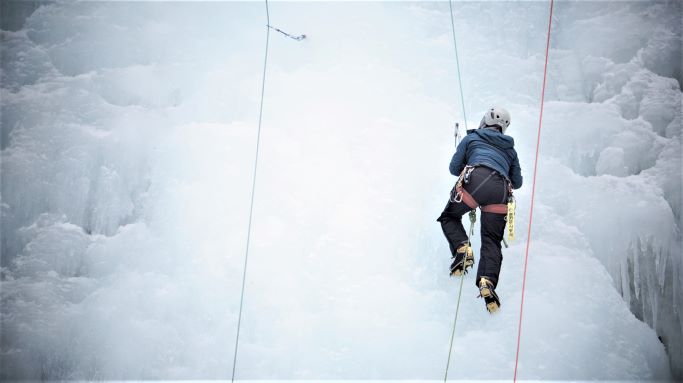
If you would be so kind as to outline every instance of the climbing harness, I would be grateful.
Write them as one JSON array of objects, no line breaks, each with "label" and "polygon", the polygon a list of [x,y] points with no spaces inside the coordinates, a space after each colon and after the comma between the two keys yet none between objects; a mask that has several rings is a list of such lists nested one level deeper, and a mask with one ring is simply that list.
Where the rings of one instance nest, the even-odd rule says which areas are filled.
[{"label": "climbing harness", "polygon": [[[461,276],[461,280],[459,290],[457,302],[455,315],[452,328],[452,332],[450,340],[449,349],[446,367],[444,377],[444,382],[448,381],[447,380],[451,357],[455,334],[455,331],[458,317],[462,291],[465,275],[464,272]],[[471,248],[471,237],[473,236],[475,221],[476,223],[476,210],[472,210],[469,212],[470,226],[467,243],[468,249],[465,253]]]},{"label": "climbing harness", "polygon": [[[461,173],[451,194],[451,202],[458,203],[462,202],[473,209],[479,207],[482,212],[485,212],[499,214],[503,214],[510,217],[510,212],[509,210],[511,206],[508,199],[508,204],[491,204],[480,206],[479,204],[469,192],[463,187],[463,183],[465,184],[469,183],[469,178],[471,173],[475,168],[475,166],[467,165]],[[511,197],[512,195],[512,189],[508,181],[506,181],[508,185],[508,192]],[[482,182],[486,182],[494,173],[492,173]],[[514,217],[514,211],[511,216]],[[512,206],[514,210],[514,204]]]},{"label": "climbing harness", "polygon": [[262,77],[262,81],[256,145],[254,162],[250,204],[248,226],[246,244],[242,280],[239,309],[235,342],[231,381],[234,382],[237,362],[239,340],[244,299],[250,245],[252,221],[258,164],[262,121],[264,100],[269,42],[270,29],[273,29],[287,36],[296,40],[302,40],[306,35],[296,36],[292,36],[270,25],[268,0],[265,0],[266,16],[267,21],[265,50]]},{"label": "climbing harness", "polygon": [[[511,184],[507,181],[508,189],[508,199],[507,204],[492,204],[481,206],[476,201],[470,193],[466,191],[462,185],[468,183],[471,172],[475,169],[475,166],[467,165],[460,174],[455,186],[451,191],[450,202],[455,203],[459,203],[463,202],[472,209],[479,207],[482,212],[506,215],[505,219],[507,223],[508,235],[508,240],[514,240],[514,224],[516,204]],[[501,240],[507,249],[509,246],[504,236]],[[483,181],[486,182],[493,174],[493,173]]]}]

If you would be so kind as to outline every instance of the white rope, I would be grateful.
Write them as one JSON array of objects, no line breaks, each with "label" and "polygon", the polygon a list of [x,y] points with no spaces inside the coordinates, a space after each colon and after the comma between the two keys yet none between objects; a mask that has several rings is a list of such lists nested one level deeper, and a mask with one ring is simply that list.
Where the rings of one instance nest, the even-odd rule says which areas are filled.
[{"label": "white rope", "polygon": [[259,114],[255,156],[254,160],[252,184],[251,196],[246,246],[245,253],[239,310],[233,362],[231,382],[234,382],[237,362],[239,339],[240,332],[246,280],[249,252],[251,231],[253,212],[254,200],[259,153],[262,117],[263,113],[263,105],[265,89],[268,52],[269,43],[270,27],[268,27],[270,23],[268,1],[265,1],[267,21],[265,50],[262,79],[262,83]]},{"label": "white rope", "polygon": [[255,155],[253,169],[253,173],[247,235],[242,281],[241,289],[239,310],[235,343],[231,382],[234,382],[236,370],[242,314],[243,310],[248,263],[251,235],[255,191],[257,174],[262,122],[267,66],[269,46],[269,38],[271,29],[281,33],[286,36],[298,41],[303,40],[306,35],[294,36],[270,25],[269,9],[268,0],[265,0],[266,16],[267,20],[266,27],[266,37],[261,90],[259,115]]}]

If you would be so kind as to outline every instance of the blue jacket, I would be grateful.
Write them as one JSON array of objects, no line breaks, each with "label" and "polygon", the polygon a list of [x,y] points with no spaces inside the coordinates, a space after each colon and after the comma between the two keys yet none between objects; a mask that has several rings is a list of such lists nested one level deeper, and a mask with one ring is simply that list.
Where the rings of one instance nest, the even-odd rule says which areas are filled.
[{"label": "blue jacket", "polygon": [[457,147],[456,151],[452,158],[449,169],[452,175],[459,176],[466,165],[483,165],[497,171],[511,181],[513,189],[519,189],[522,185],[523,179],[521,174],[521,170],[517,154],[514,148],[514,139],[493,129],[484,128],[474,130],[470,130]]}]

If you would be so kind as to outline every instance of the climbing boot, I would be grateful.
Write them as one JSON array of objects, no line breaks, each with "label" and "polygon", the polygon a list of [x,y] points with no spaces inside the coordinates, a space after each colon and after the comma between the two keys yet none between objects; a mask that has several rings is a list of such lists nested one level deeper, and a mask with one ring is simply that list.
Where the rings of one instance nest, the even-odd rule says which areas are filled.
[{"label": "climbing boot", "polygon": [[479,297],[483,297],[485,301],[487,310],[492,314],[499,310],[501,305],[498,297],[495,291],[493,283],[486,278],[482,277],[479,282],[479,287],[480,293]]},{"label": "climbing boot", "polygon": [[471,246],[467,243],[463,243],[456,251],[456,255],[452,258],[454,259],[450,267],[451,276],[460,276],[467,273],[469,268],[474,264],[474,259],[473,252]]}]

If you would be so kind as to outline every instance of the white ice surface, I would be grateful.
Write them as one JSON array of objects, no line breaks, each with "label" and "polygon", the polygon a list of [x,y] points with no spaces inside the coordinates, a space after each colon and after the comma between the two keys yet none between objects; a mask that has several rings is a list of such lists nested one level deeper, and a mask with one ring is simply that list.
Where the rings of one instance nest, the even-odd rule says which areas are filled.
[{"label": "white ice surface", "polygon": [[[2,44],[2,253],[0,378],[91,379],[223,379],[230,378],[246,237],[265,38],[263,3],[172,3],[59,2],[39,8],[18,32],[0,31]],[[453,149],[451,123],[462,120],[447,3],[275,3],[271,4],[271,23],[292,33],[307,33],[308,39],[298,43],[272,31],[248,273],[237,369],[239,379],[441,379],[444,370],[459,281],[446,278],[450,253],[436,221],[454,180],[446,171]],[[518,378],[532,380],[670,380],[670,360],[656,335],[663,337],[680,374],[681,336],[681,178],[680,3],[556,3],[526,291]],[[477,296],[473,275],[466,278],[451,365],[451,378],[509,380],[513,376],[548,12],[547,3],[455,2],[455,17],[469,126],[476,127],[481,112],[493,102],[512,111],[512,127],[526,183],[517,193],[517,240],[506,250],[498,292],[503,304],[501,313],[490,316]]]}]

